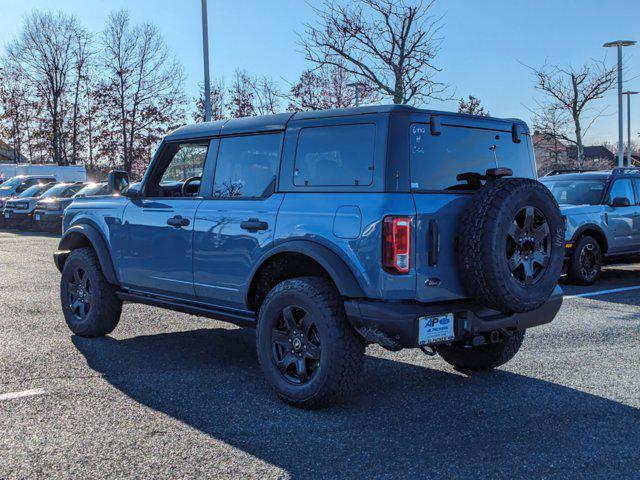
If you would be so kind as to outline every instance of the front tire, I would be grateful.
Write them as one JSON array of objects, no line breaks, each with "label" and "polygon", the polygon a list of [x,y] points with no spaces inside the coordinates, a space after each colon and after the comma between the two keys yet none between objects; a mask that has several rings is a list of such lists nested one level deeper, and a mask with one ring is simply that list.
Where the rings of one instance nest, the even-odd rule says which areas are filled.
[{"label": "front tire", "polygon": [[602,251],[600,245],[593,237],[587,236],[582,236],[575,245],[569,262],[568,275],[570,282],[579,285],[592,285],[596,281],[600,274],[602,266]]},{"label": "front tire", "polygon": [[283,281],[275,286],[267,296],[260,308],[257,329],[257,356],[266,379],[282,400],[295,407],[311,409],[326,407],[337,402],[349,394],[356,382],[362,367],[365,344],[364,339],[351,327],[346,318],[342,301],[334,286],[324,279],[316,277],[301,277]]},{"label": "front tire", "polygon": [[61,281],[61,306],[68,326],[74,334],[84,337],[97,337],[104,336],[112,332],[118,324],[122,308],[122,303],[116,295],[116,287],[110,284],[105,278],[95,251],[91,248],[81,248],[72,251],[64,264]]},{"label": "front tire", "polygon": [[497,343],[490,343],[476,347],[469,347],[462,345],[439,346],[435,349],[445,361],[458,369],[475,371],[493,369],[506,363],[512,359],[520,349],[524,339],[525,331],[524,330],[506,334],[502,341]]}]

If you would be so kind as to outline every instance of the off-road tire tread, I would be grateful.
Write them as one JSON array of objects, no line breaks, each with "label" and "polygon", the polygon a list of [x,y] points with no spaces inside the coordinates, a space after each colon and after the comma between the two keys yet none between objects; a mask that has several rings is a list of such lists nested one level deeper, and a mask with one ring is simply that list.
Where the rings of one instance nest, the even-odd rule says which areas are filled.
[{"label": "off-road tire tread", "polygon": [[496,343],[492,343],[472,348],[465,348],[461,345],[441,346],[436,348],[442,359],[456,368],[463,370],[476,371],[493,369],[506,363],[514,357],[519,350],[523,342],[525,334],[524,330],[513,332],[509,336],[505,336],[502,342]]},{"label": "off-road tire tread", "polygon": [[[65,312],[65,318],[68,326],[74,334],[84,337],[99,337],[107,335],[115,329],[119,322],[122,309],[122,302],[116,295],[117,288],[106,280],[101,268],[99,260],[93,248],[89,247],[74,249],[65,262],[65,267],[70,264],[70,260],[79,260],[84,266],[86,270],[93,270],[95,281],[92,290],[92,297],[97,300],[93,301],[91,307],[93,314],[90,322],[85,322],[81,325],[75,324],[68,319]],[[65,297],[66,290],[63,285],[65,276],[64,268],[61,283],[61,299],[62,305],[66,301]]]},{"label": "off-road tire tread", "polygon": [[502,206],[515,191],[535,187],[540,187],[540,191],[544,192],[557,207],[557,203],[551,192],[535,180],[524,178],[503,178],[487,182],[475,195],[471,204],[464,212],[460,218],[458,231],[458,249],[460,254],[461,279],[469,294],[487,307],[500,311],[509,313],[530,311],[540,307],[543,301],[533,302],[528,302],[510,293],[506,287],[507,278],[503,275],[491,275],[491,269],[486,267],[494,261],[496,253],[487,242],[483,242],[484,224],[491,222],[496,222]]},{"label": "off-road tire tread", "polygon": [[278,396],[285,402],[298,408],[313,409],[325,408],[338,402],[348,396],[356,385],[362,368],[365,349],[365,341],[351,326],[348,322],[345,315],[343,301],[335,287],[322,277],[298,277],[283,281],[275,286],[266,297],[261,307],[261,311],[273,298],[282,293],[291,290],[305,294],[318,305],[328,323],[327,333],[332,337],[331,341],[338,345],[338,351],[342,352],[337,361],[330,364],[327,380],[320,390],[312,397],[302,401],[288,397],[281,392],[277,392]]}]

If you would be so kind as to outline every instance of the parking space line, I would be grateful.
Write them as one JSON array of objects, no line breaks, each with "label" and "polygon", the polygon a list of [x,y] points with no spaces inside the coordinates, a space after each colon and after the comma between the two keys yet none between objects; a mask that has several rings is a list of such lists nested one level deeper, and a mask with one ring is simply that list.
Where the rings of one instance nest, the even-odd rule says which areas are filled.
[{"label": "parking space line", "polygon": [[636,290],[640,289],[640,284],[635,286],[625,287],[613,289],[605,290],[598,291],[585,293],[572,295],[567,295],[563,298],[567,299],[585,297],[589,297],[622,292]]},{"label": "parking space line", "polygon": [[9,400],[26,397],[33,396],[41,395],[45,393],[44,389],[39,388],[37,389],[33,389],[24,391],[16,392],[4,393],[6,394],[0,394],[0,401]]}]

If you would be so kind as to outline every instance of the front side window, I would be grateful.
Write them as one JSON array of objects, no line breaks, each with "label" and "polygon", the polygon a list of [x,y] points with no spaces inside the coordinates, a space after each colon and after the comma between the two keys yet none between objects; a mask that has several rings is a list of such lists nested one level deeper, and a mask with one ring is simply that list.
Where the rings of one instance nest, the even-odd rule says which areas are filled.
[{"label": "front side window", "polygon": [[359,124],[357,125],[343,125],[323,127],[313,127],[303,128],[299,135],[295,160],[294,185],[299,186],[366,186],[371,185],[373,178],[375,138],[375,124]]},{"label": "front side window", "polygon": [[213,196],[223,198],[255,198],[264,197],[273,186],[278,172],[281,152],[282,134],[263,134],[257,135],[221,138],[220,143],[214,178],[214,189]]},{"label": "front side window", "polygon": [[605,186],[605,181],[596,179],[565,180],[555,179],[543,179],[542,182],[552,193],[559,204],[564,205],[597,205],[601,203]]},{"label": "front side window", "polygon": [[627,198],[631,204],[635,204],[635,197],[631,179],[620,179],[615,181],[611,189],[609,196],[608,203],[611,204],[615,198]]},{"label": "front side window", "polygon": [[146,188],[146,195],[150,197],[192,197],[198,195],[209,143],[199,143],[167,144],[156,162],[157,167],[152,175]]}]

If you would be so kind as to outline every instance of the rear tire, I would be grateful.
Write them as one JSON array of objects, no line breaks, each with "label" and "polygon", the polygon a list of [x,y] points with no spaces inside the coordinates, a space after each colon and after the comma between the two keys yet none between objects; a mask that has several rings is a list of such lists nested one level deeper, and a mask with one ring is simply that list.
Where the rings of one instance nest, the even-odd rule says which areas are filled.
[{"label": "rear tire", "polygon": [[79,248],[71,252],[63,267],[61,282],[61,306],[68,326],[74,334],[84,337],[97,337],[104,336],[112,332],[118,324],[122,308],[122,302],[116,295],[116,287],[108,282],[104,276],[97,256],[93,248]]},{"label": "rear tire", "polygon": [[583,236],[576,242],[569,262],[568,277],[571,283],[579,285],[592,285],[596,281],[600,274],[602,266],[602,251],[600,245],[593,237],[587,236]]},{"label": "rear tire", "polygon": [[365,344],[364,339],[351,327],[346,318],[342,301],[334,286],[324,279],[317,277],[301,277],[283,281],[275,286],[269,293],[260,308],[257,329],[257,356],[266,379],[282,400],[295,407],[310,409],[322,408],[334,404],[348,395],[356,383],[362,367]]},{"label": "rear tire", "polygon": [[445,361],[456,368],[473,371],[493,369],[510,361],[516,354],[519,350],[524,340],[525,331],[522,330],[505,337],[502,342],[496,343],[490,343],[476,347],[466,347],[462,345],[439,346],[435,349]]}]

